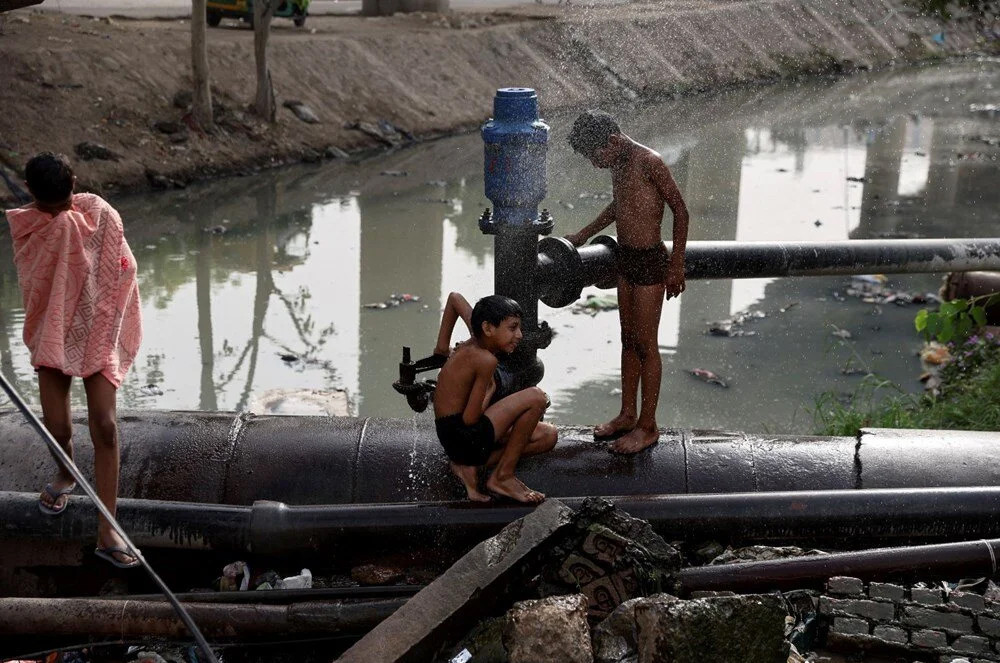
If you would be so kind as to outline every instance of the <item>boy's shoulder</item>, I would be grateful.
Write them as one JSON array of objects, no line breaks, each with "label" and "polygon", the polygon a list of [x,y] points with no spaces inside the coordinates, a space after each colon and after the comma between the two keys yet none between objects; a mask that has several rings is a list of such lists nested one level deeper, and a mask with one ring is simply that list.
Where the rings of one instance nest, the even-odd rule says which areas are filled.
[{"label": "boy's shoulder", "polygon": [[470,365],[477,368],[488,368],[492,370],[498,362],[497,356],[485,349],[474,344],[463,345],[453,352],[449,360],[457,363]]}]

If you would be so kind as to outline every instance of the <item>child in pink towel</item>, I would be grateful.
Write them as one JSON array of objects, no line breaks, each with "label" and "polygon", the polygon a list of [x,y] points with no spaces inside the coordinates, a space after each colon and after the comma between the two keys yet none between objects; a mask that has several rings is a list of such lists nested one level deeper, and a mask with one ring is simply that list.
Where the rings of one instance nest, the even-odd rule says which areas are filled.
[{"label": "child in pink towel", "polygon": [[[26,184],[35,201],[24,207],[6,212],[14,244],[14,257],[25,310],[23,337],[38,375],[41,406],[46,427],[72,458],[73,452],[69,393],[72,377],[82,377],[87,395],[89,427],[95,450],[96,491],[111,513],[115,513],[120,464],[116,415],[116,392],[137,353],[142,334],[141,315],[134,257],[124,237],[121,219],[115,209],[96,194],[73,194],[75,178],[66,156],[43,152],[30,159],[25,168]],[[108,522],[101,516],[95,553],[118,567],[129,568],[140,564]],[[57,515],[63,511],[76,484],[66,468],[62,467],[40,495],[39,507],[44,514]]]}]

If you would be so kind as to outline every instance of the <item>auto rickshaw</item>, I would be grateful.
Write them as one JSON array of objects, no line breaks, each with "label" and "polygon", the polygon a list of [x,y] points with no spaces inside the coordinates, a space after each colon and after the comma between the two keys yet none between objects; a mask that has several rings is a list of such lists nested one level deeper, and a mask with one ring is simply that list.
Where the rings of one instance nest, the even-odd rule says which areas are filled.
[{"label": "auto rickshaw", "polygon": [[[253,0],[207,0],[206,17],[208,25],[214,27],[218,26],[222,18],[235,18],[243,20],[253,27]],[[291,18],[295,26],[301,27],[305,24],[310,0],[281,0],[274,12],[274,17]]]}]

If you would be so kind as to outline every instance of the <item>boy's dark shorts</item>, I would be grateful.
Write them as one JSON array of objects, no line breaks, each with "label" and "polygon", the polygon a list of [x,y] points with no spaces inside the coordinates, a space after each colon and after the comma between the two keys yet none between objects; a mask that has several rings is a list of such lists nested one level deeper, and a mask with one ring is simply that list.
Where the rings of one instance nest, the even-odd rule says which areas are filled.
[{"label": "boy's dark shorts", "polygon": [[483,414],[476,423],[469,425],[465,424],[462,417],[462,412],[436,419],[435,423],[438,437],[448,458],[456,464],[471,466],[479,466],[484,465],[492,452],[499,447],[495,437],[494,427],[490,419]]},{"label": "boy's dark shorts", "polygon": [[618,272],[627,282],[633,285],[643,286],[658,285],[664,283],[669,260],[669,252],[661,242],[652,246],[643,248],[619,245],[617,248],[616,257]]}]

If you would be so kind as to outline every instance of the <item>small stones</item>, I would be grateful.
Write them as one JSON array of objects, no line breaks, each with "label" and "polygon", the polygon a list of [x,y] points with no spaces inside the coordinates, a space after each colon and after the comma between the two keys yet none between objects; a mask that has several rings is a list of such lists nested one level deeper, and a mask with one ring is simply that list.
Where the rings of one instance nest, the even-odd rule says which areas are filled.
[{"label": "small stones", "polygon": [[93,142],[85,141],[79,143],[74,146],[75,153],[84,161],[97,160],[106,160],[117,161],[121,158],[115,153],[104,145]]},{"label": "small stones", "polygon": [[581,594],[518,602],[507,614],[507,620],[504,630],[504,644],[508,652],[510,663],[532,663],[539,661],[554,663],[592,663],[591,639],[587,622],[587,598]]},{"label": "small stones", "polygon": [[830,578],[827,582],[827,592],[832,595],[849,596],[854,596],[862,594],[864,589],[862,581],[858,578],[837,576]]},{"label": "small stones", "polygon": [[301,101],[293,100],[286,100],[282,105],[292,111],[299,120],[311,124],[320,123],[320,120],[313,110]]},{"label": "small stones", "polygon": [[387,585],[397,583],[403,579],[405,575],[401,569],[377,564],[365,564],[352,568],[351,572],[351,576],[353,580],[361,585]]}]

